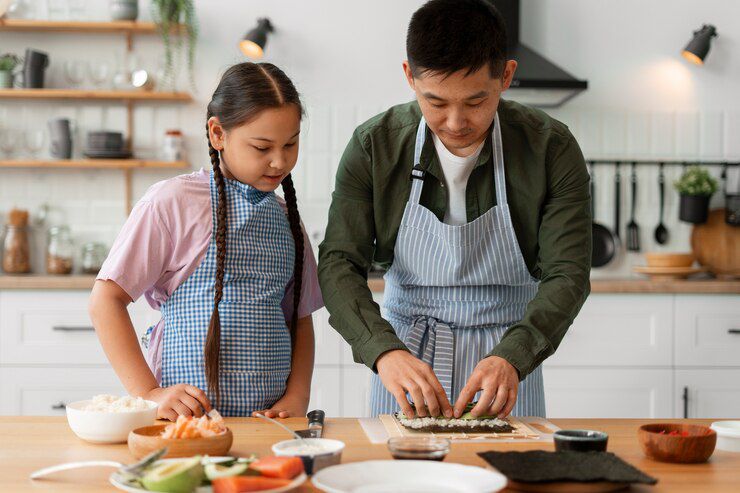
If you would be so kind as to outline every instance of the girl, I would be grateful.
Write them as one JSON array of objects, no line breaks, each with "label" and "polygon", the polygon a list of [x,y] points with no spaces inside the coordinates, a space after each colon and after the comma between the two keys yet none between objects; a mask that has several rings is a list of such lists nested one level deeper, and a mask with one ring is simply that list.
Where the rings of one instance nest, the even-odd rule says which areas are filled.
[{"label": "girl", "polygon": [[[290,173],[296,164],[302,107],[298,94],[290,79],[273,64],[242,63],[226,70],[208,106],[207,133],[212,169],[181,176],[155,184],[134,208],[98,276],[91,296],[90,314],[107,357],[129,393],[159,403],[159,417],[174,420],[180,415],[200,416],[215,404],[225,416],[247,416],[260,411],[271,417],[303,416],[308,406],[314,351],[311,313],[323,306],[316,276],[316,262],[299,218],[295,191]],[[162,312],[162,320],[150,330],[147,359],[142,354],[126,306],[141,295]],[[282,184],[284,202],[273,191]]]}]

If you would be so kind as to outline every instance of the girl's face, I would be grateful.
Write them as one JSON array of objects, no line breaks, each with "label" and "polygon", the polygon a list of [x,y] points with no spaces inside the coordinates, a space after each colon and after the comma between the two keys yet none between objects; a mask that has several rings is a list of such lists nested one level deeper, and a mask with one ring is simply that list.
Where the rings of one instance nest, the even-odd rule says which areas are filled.
[{"label": "girl's face", "polygon": [[221,151],[222,160],[221,169],[226,177],[249,185],[263,192],[270,192],[275,190],[296,165],[300,127],[300,110],[294,105],[289,104],[276,108],[272,108],[261,111],[257,117],[246,123],[235,127],[227,131],[223,129],[217,117],[211,117],[208,122],[209,130],[209,137],[214,148]]}]

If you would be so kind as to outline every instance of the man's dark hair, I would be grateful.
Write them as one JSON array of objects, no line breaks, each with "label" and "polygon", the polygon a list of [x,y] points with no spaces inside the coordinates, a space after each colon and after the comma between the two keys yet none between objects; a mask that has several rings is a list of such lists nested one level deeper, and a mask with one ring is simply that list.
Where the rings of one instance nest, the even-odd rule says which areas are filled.
[{"label": "man's dark hair", "polygon": [[466,75],[475,72],[488,64],[491,76],[497,78],[503,75],[507,54],[507,39],[504,20],[502,16],[489,0],[430,0],[414,13],[408,27],[406,44],[408,61],[415,78],[426,72],[447,75],[466,69]]}]

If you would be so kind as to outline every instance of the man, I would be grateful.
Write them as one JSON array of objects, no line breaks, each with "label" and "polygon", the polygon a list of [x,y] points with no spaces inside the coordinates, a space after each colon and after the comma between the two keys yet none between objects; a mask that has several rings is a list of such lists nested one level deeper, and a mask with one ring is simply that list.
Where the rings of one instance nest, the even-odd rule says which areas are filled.
[{"label": "man", "polygon": [[[468,403],[477,398],[473,416],[545,415],[541,362],[555,351],[589,293],[591,242],[589,178],[581,151],[566,126],[540,111],[499,98],[511,83],[517,62],[506,59],[506,35],[502,17],[487,0],[431,0],[413,14],[407,33],[407,58],[402,66],[417,101],[393,107],[359,126],[346,148],[338,170],[325,238],[320,247],[319,278],[331,325],[351,344],[355,360],[374,370],[370,404],[373,415],[401,410],[407,415],[460,417]],[[388,268],[384,300],[387,320],[383,318],[367,287],[367,273],[373,260]]]}]

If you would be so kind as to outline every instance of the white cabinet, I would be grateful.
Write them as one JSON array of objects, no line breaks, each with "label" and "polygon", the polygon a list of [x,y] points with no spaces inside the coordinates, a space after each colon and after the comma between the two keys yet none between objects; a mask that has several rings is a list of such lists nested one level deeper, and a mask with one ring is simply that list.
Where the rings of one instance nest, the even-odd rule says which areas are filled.
[{"label": "white cabinet", "polygon": [[635,295],[606,294],[590,296],[562,341],[556,353],[545,362],[545,366],[581,366],[585,365],[612,366],[671,366],[673,357],[673,297],[669,295]]},{"label": "white cabinet", "polygon": [[589,368],[570,369],[546,368],[544,374],[547,417],[554,418],[666,418],[673,416],[672,398],[673,376],[671,369],[631,369],[625,368],[611,369]]},{"label": "white cabinet", "polygon": [[318,409],[324,410],[327,416],[341,416],[341,406],[342,398],[340,390],[341,388],[341,369],[337,366],[332,366],[328,367],[315,367],[313,373],[311,396],[309,403],[309,410]]},{"label": "white cabinet", "polygon": [[692,370],[680,369],[676,371],[674,393],[674,408],[676,417],[701,418],[730,418],[737,419],[740,415],[740,369],[731,370],[727,369],[696,369]]},{"label": "white cabinet", "polygon": [[740,367],[740,301],[737,296],[727,295],[689,295],[681,297],[681,302],[676,304],[676,366],[733,366]]},{"label": "white cabinet", "polygon": [[342,370],[342,412],[343,416],[354,417],[365,417],[369,416],[370,409],[369,400],[370,382],[372,371],[364,365],[356,364],[345,366]]},{"label": "white cabinet", "polygon": [[75,401],[88,399],[97,394],[106,393],[120,395],[126,393],[113,371],[108,368],[74,368],[64,367],[30,368],[6,367],[0,369],[0,414],[11,415],[65,415],[65,405]]}]

